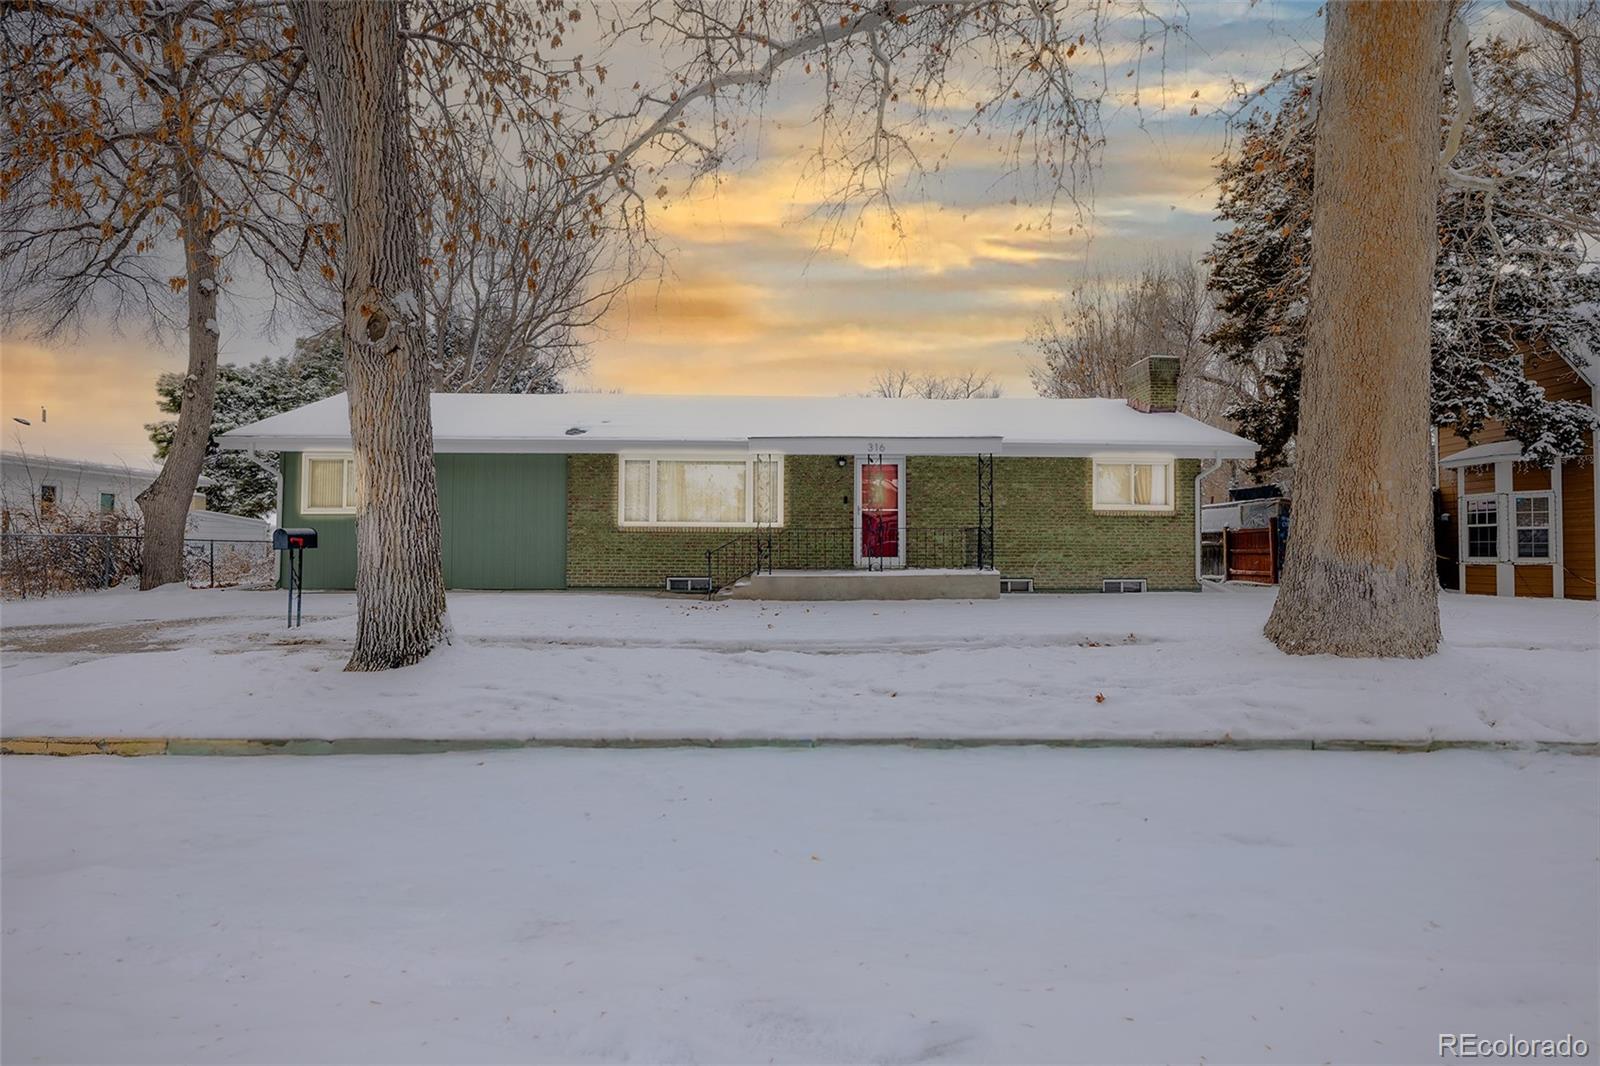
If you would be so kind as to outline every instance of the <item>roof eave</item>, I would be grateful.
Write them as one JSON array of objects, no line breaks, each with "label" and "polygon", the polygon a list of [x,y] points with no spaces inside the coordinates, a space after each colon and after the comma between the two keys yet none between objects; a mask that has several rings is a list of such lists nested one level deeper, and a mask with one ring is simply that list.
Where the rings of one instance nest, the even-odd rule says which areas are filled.
[{"label": "roof eave", "polygon": [[[871,437],[861,436],[765,437],[744,439],[654,439],[600,438],[577,435],[551,438],[435,438],[436,453],[589,454],[593,453],[693,451],[803,455],[874,454],[915,455],[963,455],[992,454],[1013,457],[1089,457],[1101,454],[1143,454],[1189,458],[1251,459],[1258,447],[1244,440],[1219,443],[1192,441],[1013,441],[998,437]],[[230,451],[256,450],[277,452],[342,451],[350,449],[350,438],[322,436],[267,437],[226,434],[218,437],[218,447]]]}]

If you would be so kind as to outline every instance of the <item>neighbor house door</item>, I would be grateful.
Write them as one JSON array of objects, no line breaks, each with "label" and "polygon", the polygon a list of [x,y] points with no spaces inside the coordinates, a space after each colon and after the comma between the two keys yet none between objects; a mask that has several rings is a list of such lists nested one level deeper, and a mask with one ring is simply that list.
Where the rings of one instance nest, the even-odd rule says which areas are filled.
[{"label": "neighbor house door", "polygon": [[855,562],[857,566],[903,566],[905,562],[905,460],[901,457],[867,456],[856,459]]}]

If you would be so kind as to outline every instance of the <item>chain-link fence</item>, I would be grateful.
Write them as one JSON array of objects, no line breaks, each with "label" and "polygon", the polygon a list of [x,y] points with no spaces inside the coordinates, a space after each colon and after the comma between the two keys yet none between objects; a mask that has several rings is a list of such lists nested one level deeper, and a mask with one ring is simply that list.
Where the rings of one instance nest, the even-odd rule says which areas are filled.
[{"label": "chain-link fence", "polygon": [[[141,565],[142,536],[135,534],[65,533],[0,533],[0,593],[7,598],[25,598],[114,587],[127,579],[137,580]],[[190,587],[270,586],[277,581],[277,559],[269,540],[189,539],[184,544],[185,575]]]}]

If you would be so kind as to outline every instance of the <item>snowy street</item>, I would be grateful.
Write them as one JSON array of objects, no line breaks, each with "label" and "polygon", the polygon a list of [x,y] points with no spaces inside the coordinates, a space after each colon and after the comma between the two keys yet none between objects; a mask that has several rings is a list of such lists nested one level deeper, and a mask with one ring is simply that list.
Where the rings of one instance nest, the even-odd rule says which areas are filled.
[{"label": "snowy street", "polygon": [[218,759],[8,758],[3,765],[5,1062],[532,1061],[1433,1061],[1443,1031],[1600,1039],[1600,759],[1560,754],[1452,752],[1418,755],[1291,752],[1037,750],[533,751],[401,757]]},{"label": "snowy street", "polygon": [[1275,594],[1268,589],[1232,587],[1198,594],[1008,596],[996,601],[766,603],[633,594],[453,592],[448,601],[457,641],[416,666],[383,674],[344,674],[354,632],[353,596],[337,593],[307,595],[303,628],[284,629],[282,593],[167,589],[142,594],[129,590],[4,604],[2,735],[374,738],[788,738],[855,737],[1465,741],[1573,743],[1600,742],[1600,615],[1594,603],[1442,595],[1443,647],[1425,660],[1363,660],[1283,655],[1260,634]]}]

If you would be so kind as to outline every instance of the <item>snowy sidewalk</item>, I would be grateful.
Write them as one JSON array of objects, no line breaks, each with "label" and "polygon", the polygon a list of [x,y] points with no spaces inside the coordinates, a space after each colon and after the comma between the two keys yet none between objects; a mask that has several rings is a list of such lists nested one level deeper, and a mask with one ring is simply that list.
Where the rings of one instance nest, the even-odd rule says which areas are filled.
[{"label": "snowy sidewalk", "polygon": [[7,1062],[1415,1062],[1436,1061],[1439,1032],[1600,1039],[1600,760],[1548,754],[1452,752],[1413,758],[1280,752],[1026,751],[509,752],[420,758],[8,760],[3,773],[3,1059]]},{"label": "snowy sidewalk", "polygon": [[1274,596],[1270,590],[1232,589],[1201,594],[1013,596],[987,602],[761,604],[633,595],[453,593],[449,603],[458,641],[415,668],[357,676],[340,671],[354,634],[352,596],[308,594],[304,628],[284,630],[281,593],[181,590],[109,593],[3,605],[0,731],[5,736],[272,738],[565,741],[894,739],[1186,743],[1593,744],[1600,740],[1600,612],[1590,603],[1442,596],[1445,646],[1427,661],[1364,661],[1282,655],[1259,634]]}]

